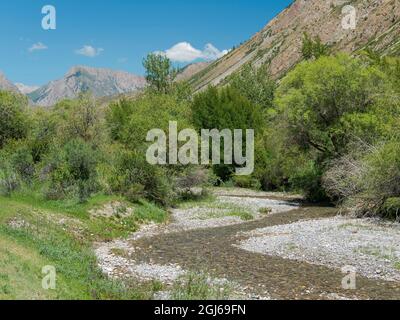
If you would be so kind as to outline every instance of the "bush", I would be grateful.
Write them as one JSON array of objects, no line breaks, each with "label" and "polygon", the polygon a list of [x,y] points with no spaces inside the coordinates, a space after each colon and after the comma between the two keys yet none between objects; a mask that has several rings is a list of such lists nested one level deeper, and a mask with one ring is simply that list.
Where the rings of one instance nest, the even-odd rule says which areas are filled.
[{"label": "bush", "polygon": [[153,92],[146,92],[141,96],[134,100],[122,100],[110,105],[106,117],[106,123],[111,132],[111,138],[115,141],[121,143],[130,150],[141,151],[145,151],[149,145],[146,141],[147,132],[155,128],[161,129],[168,133],[170,120],[178,122],[178,130],[180,130],[193,127],[189,121],[190,110],[185,100],[180,100],[176,97],[172,95],[160,94]]},{"label": "bush", "polygon": [[394,218],[398,221],[400,217],[400,197],[395,197],[391,198],[388,198],[383,205],[382,210],[383,215],[386,216]]},{"label": "bush", "polygon": [[18,175],[12,167],[8,160],[3,157],[0,160],[0,193],[6,196],[10,196],[13,191],[17,190],[20,186],[20,180],[18,177]]},{"label": "bush", "polygon": [[121,150],[119,155],[117,156],[113,165],[113,170],[110,176],[110,181],[109,182],[113,191],[122,194],[127,197],[128,200],[135,202],[139,201],[142,197],[146,198],[159,204],[165,206],[171,203],[174,198],[172,191],[173,187],[171,182],[168,178],[164,168],[150,165],[146,160],[142,153],[126,150]]},{"label": "bush", "polygon": [[28,121],[27,123],[28,116],[26,110],[28,103],[26,97],[19,95],[6,91],[0,91],[0,149],[10,140],[17,140],[25,137],[28,131]]},{"label": "bush", "polygon": [[380,216],[392,218],[398,218],[398,198],[400,198],[400,142],[396,140],[381,143],[375,146],[364,146],[363,152],[345,156],[333,162],[331,169],[327,171],[323,179],[325,188],[331,196],[339,201],[347,211],[358,216]]},{"label": "bush", "polygon": [[303,57],[305,60],[316,59],[320,58],[322,56],[326,56],[330,54],[330,50],[329,46],[323,44],[320,38],[318,36],[314,39],[313,39],[306,33],[304,33],[303,38],[302,49],[302,53]]},{"label": "bush", "polygon": [[303,165],[298,166],[294,171],[289,180],[292,186],[296,190],[301,190],[304,192],[307,199],[314,202],[322,201],[326,200],[327,196],[322,186],[321,178],[322,179],[323,172],[314,161],[310,160]]},{"label": "bush", "polygon": [[88,93],[80,94],[78,98],[74,100],[64,100],[55,105],[54,110],[52,115],[56,122],[58,127],[57,134],[59,140],[64,143],[68,142],[71,139],[81,139],[86,142],[98,145],[102,137],[102,132],[101,123],[102,119],[101,106],[96,101],[95,97]]},{"label": "bush", "polygon": [[234,184],[236,187],[245,188],[254,189],[258,190],[261,189],[261,185],[260,181],[256,179],[251,176],[234,176],[233,179]]},{"label": "bush", "polygon": [[11,163],[16,172],[17,172],[24,182],[31,183],[35,173],[35,169],[34,162],[31,151],[28,147],[24,146],[18,148],[15,152],[11,157]]},{"label": "bush", "polygon": [[46,195],[52,199],[57,199],[74,196],[78,197],[80,202],[84,202],[90,195],[98,190],[97,174],[96,169],[98,161],[97,153],[86,143],[82,140],[78,139],[69,142],[59,150],[54,149],[48,162],[50,169],[50,186]]}]

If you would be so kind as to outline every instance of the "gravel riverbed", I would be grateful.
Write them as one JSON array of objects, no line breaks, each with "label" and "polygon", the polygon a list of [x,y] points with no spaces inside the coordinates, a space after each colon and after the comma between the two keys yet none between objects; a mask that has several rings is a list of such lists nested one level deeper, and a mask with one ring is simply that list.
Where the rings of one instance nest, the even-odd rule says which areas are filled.
[{"label": "gravel riverbed", "polygon": [[[99,244],[95,248],[100,268],[110,277],[122,279],[133,278],[139,281],[157,280],[170,287],[189,273],[196,272],[209,275],[211,279],[225,279],[233,285],[238,296],[250,299],[400,299],[399,256],[400,225],[371,220],[361,220],[336,217],[336,209],[332,207],[300,205],[299,197],[293,195],[261,193],[242,189],[214,190],[215,200],[210,202],[189,203],[171,211],[171,218],[168,224],[162,225],[151,224],[142,226],[140,230],[127,238]],[[342,280],[345,274],[340,269],[345,266],[354,266],[357,272],[357,290],[349,291],[342,288]],[[232,211],[237,209],[249,211],[254,219],[245,221],[239,216],[231,216]],[[169,292],[165,291],[155,298],[168,298]]]},{"label": "gravel riverbed", "polygon": [[368,219],[349,219],[341,217],[297,222],[292,224],[275,226],[255,230],[245,233],[239,234],[240,237],[248,237],[248,239],[240,242],[239,248],[252,252],[278,256],[288,259],[302,261],[340,269],[349,266],[355,267],[356,272],[370,278],[378,278],[390,281],[400,281],[400,224],[390,223]]}]

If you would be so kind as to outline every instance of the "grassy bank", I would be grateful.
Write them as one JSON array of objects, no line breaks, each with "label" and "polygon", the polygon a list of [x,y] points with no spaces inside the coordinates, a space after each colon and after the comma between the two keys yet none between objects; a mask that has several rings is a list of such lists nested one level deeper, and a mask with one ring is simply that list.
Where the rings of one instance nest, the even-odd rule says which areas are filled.
[{"label": "grassy bank", "polygon": [[[94,217],[89,213],[113,201],[123,201],[119,198],[104,196],[96,196],[84,204],[60,201],[46,201],[33,194],[17,194],[10,197],[0,197],[0,299],[150,299],[158,284],[135,285],[127,283],[114,282],[104,277],[98,268],[92,248],[95,241],[105,241],[118,237],[122,237],[136,230],[140,224],[148,221],[163,222],[169,217],[165,211],[149,203],[145,203],[135,206],[133,213],[125,216],[101,217]],[[42,288],[42,280],[45,275],[42,271],[43,266],[54,266],[56,270],[56,290],[46,290]]]}]

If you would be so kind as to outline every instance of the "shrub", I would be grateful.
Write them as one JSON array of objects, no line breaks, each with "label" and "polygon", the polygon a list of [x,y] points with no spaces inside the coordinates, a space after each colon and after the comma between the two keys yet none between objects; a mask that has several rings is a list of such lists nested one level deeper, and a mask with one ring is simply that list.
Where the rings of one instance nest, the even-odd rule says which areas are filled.
[{"label": "shrub", "polygon": [[[283,116],[283,121],[287,121],[291,142],[305,149],[312,149],[320,153],[325,159],[344,152],[347,142],[342,136],[337,134],[340,121],[346,114],[367,112],[373,105],[376,97],[380,95],[385,85],[385,76],[377,68],[366,66],[359,60],[345,55],[340,55],[333,57],[323,57],[315,61],[302,63],[284,78],[277,92],[277,103]],[[346,131],[350,137],[352,132]]]},{"label": "shrub", "polygon": [[322,170],[314,161],[310,160],[303,165],[297,167],[292,174],[289,180],[292,186],[296,190],[302,190],[308,200],[316,202],[325,200],[327,197],[325,192],[322,186],[321,178],[323,174]]},{"label": "shrub", "polygon": [[12,165],[5,159],[0,157],[0,193],[6,196],[10,196],[13,191],[17,190],[20,186],[20,181],[18,177],[18,175],[12,167]]},{"label": "shrub", "polygon": [[334,161],[331,167],[324,176],[324,185],[329,194],[340,202],[347,211],[358,216],[381,216],[393,218],[398,218],[398,199],[400,196],[400,142],[396,140],[381,143],[375,146],[364,146],[364,152],[347,155],[339,159]]},{"label": "shrub", "polygon": [[11,159],[11,163],[13,167],[22,179],[24,182],[31,183],[35,173],[35,169],[34,162],[31,151],[28,147],[22,146],[16,150],[14,154],[12,154]]},{"label": "shrub", "polygon": [[306,33],[304,33],[303,38],[302,49],[302,53],[303,57],[305,60],[316,59],[320,58],[322,56],[326,56],[330,54],[330,49],[328,45],[324,45],[319,37],[317,37],[313,39]]},{"label": "shrub", "polygon": [[164,206],[168,205],[174,197],[172,193],[172,184],[167,177],[165,169],[161,167],[151,165],[147,162],[142,153],[126,150],[121,150],[121,153],[116,157],[113,170],[110,176],[110,184],[113,191],[125,195],[130,200],[136,202],[143,197],[155,202]]},{"label": "shrub", "polygon": [[75,100],[69,100],[60,102],[59,104],[55,106],[55,111],[59,118],[59,130],[58,135],[60,140],[65,143],[70,139],[79,139],[97,146],[102,140],[102,135],[103,131],[101,126],[102,116],[100,106],[92,95],[88,94],[82,94]]},{"label": "shrub", "polygon": [[25,137],[28,131],[28,121],[27,123],[28,116],[26,113],[27,102],[27,98],[23,96],[19,95],[6,91],[0,91],[0,148],[2,148],[8,141],[13,139],[17,140]]},{"label": "shrub", "polygon": [[50,184],[47,196],[53,199],[75,196],[79,197],[80,202],[84,202],[93,193],[97,191],[98,187],[96,167],[98,162],[98,157],[95,151],[86,143],[82,140],[79,139],[68,142],[61,150],[53,150],[52,154],[48,162],[50,169]]},{"label": "shrub", "polygon": [[175,172],[175,187],[177,191],[178,197],[182,200],[193,200],[208,197],[208,192],[207,187],[215,184],[214,176],[211,171],[202,167],[194,166],[190,166],[178,172]]},{"label": "shrub", "polygon": [[245,188],[254,189],[258,190],[261,189],[261,185],[260,181],[256,179],[251,176],[235,176],[234,178],[233,176],[233,181],[236,187]]}]

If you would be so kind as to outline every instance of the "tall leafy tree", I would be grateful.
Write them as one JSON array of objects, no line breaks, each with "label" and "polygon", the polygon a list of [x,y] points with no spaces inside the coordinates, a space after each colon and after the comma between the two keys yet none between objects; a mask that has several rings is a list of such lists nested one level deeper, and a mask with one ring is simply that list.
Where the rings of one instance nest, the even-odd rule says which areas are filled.
[{"label": "tall leafy tree", "polygon": [[4,91],[0,91],[0,148],[2,148],[8,140],[15,140],[20,139],[25,137],[28,130],[27,117],[25,113],[27,105],[27,100],[25,97],[9,92]]},{"label": "tall leafy tree", "polygon": [[275,82],[271,79],[267,69],[265,65],[259,68],[256,68],[250,64],[247,64],[241,71],[233,76],[230,81],[231,86],[239,92],[251,102],[260,106],[264,109],[272,108],[273,103],[275,88]]},{"label": "tall leafy tree", "polygon": [[170,89],[173,82],[177,74],[177,70],[173,67],[171,62],[169,58],[162,54],[156,53],[151,53],[143,60],[143,65],[146,70],[146,79],[152,88],[161,93],[167,93]]}]

